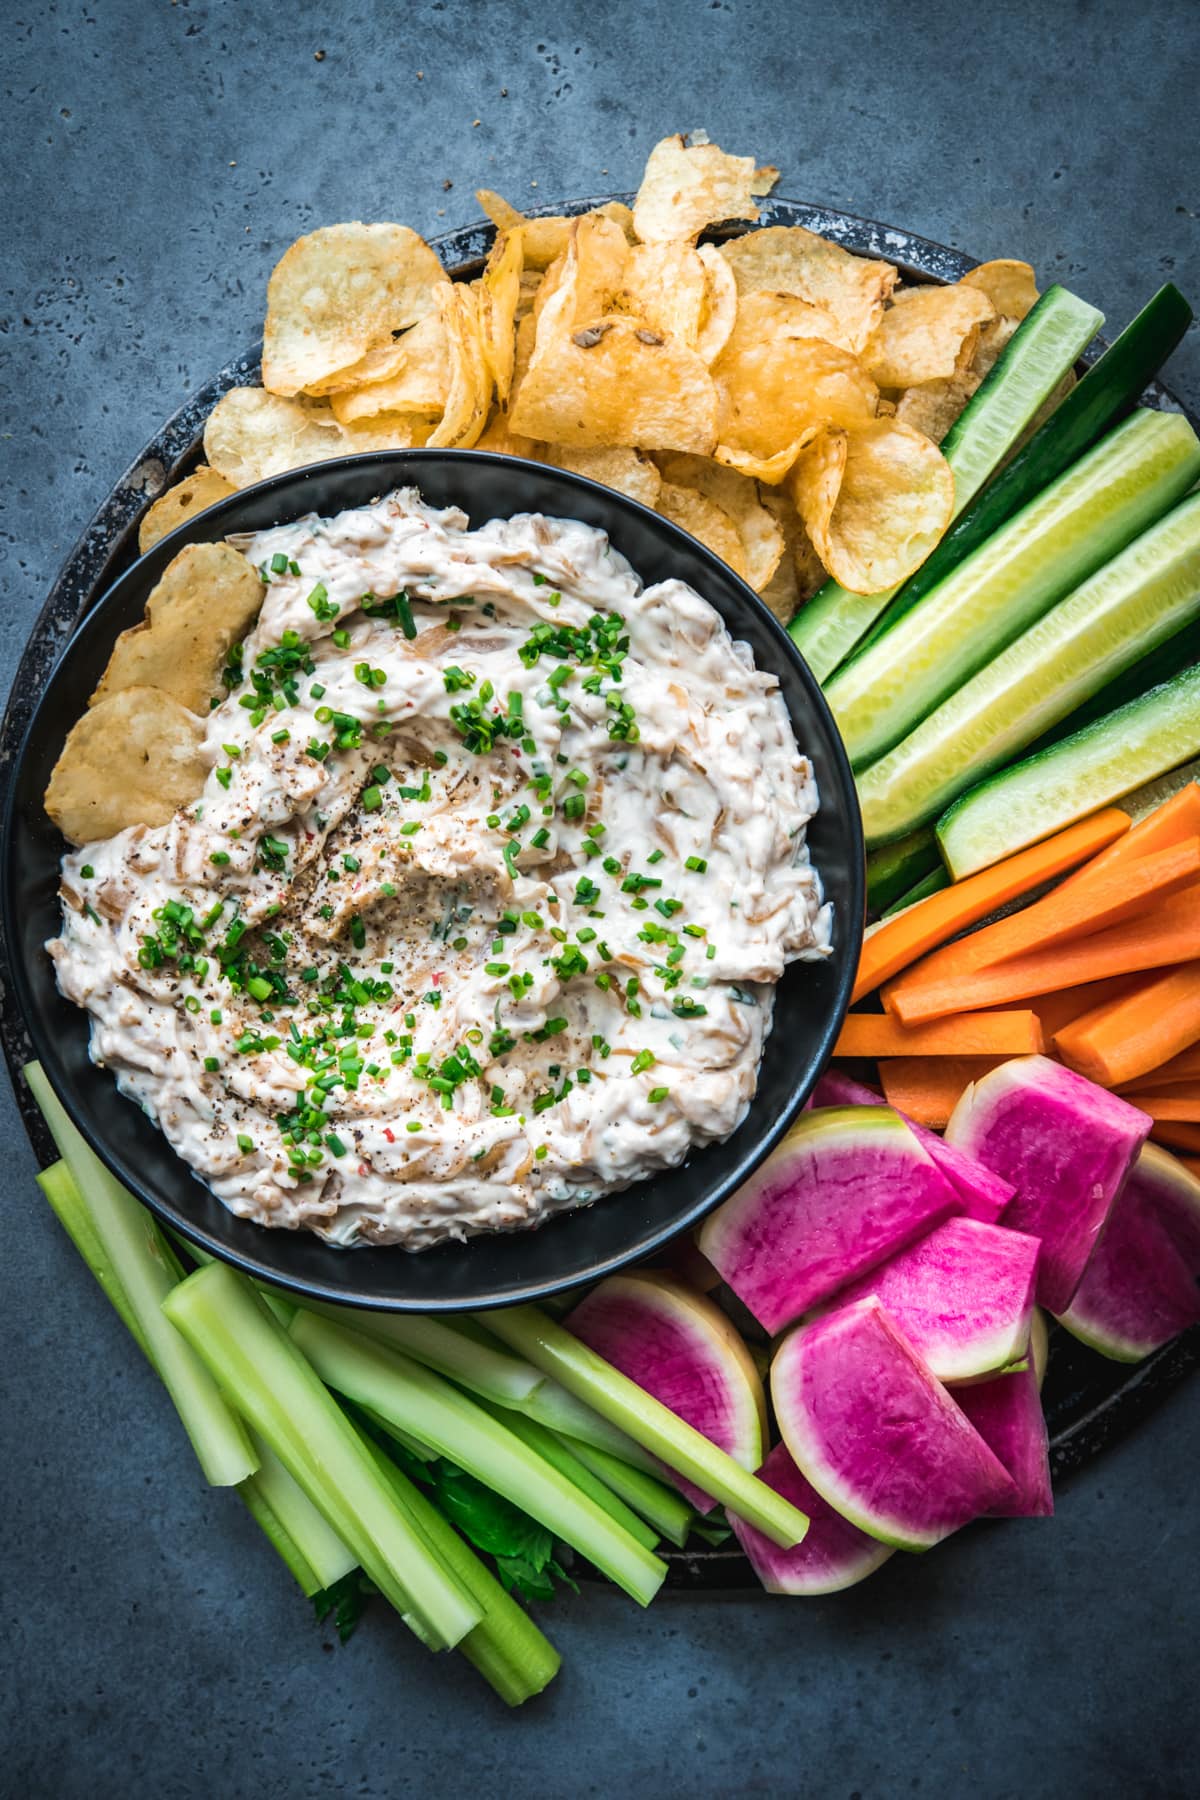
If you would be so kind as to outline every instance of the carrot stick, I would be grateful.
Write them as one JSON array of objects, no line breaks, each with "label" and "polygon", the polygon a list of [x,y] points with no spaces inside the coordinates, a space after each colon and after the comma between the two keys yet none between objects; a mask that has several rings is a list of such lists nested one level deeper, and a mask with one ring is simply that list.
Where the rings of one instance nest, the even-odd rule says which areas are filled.
[{"label": "carrot stick", "polygon": [[1151,1132],[1152,1139],[1174,1149],[1200,1155],[1200,1124],[1156,1121]]},{"label": "carrot stick", "polygon": [[1162,902],[1154,911],[1085,938],[1032,952],[983,969],[930,978],[919,967],[892,984],[884,1003],[907,1026],[961,1011],[1015,1003],[1056,989],[1200,958],[1200,888],[1193,887]]},{"label": "carrot stick", "polygon": [[1157,1092],[1172,1084],[1183,1081],[1200,1081],[1200,1044],[1197,1044],[1143,1075],[1118,1085],[1118,1091],[1124,1095],[1133,1095],[1140,1091]]},{"label": "carrot stick", "polygon": [[1001,1056],[936,1057],[891,1058],[880,1065],[881,1080],[888,1103],[920,1124],[936,1130],[944,1127],[966,1087],[1008,1059]]},{"label": "carrot stick", "polygon": [[971,1055],[994,1055],[1007,1056],[1040,1053],[1044,1050],[1044,1033],[1036,1013],[1031,1010],[968,1013],[909,1029],[887,1014],[848,1014],[834,1051],[835,1056],[861,1058],[890,1058],[899,1056],[956,1057]]},{"label": "carrot stick", "polygon": [[1062,889],[1071,889],[1086,876],[1099,875],[1200,833],[1200,784],[1190,780],[1182,789],[1133,826],[1131,830],[1102,851],[1085,868],[1070,876],[1062,884]]},{"label": "carrot stick", "polygon": [[1110,807],[1025,850],[926,899],[870,932],[864,941],[852,1001],[856,1002],[928,951],[1007,904],[1105,849],[1130,829],[1128,814]]},{"label": "carrot stick", "polygon": [[1038,1016],[1045,1038],[1048,1042],[1065,1026],[1101,1005],[1135,990],[1154,977],[1142,975],[1126,975],[1069,988],[1030,998],[1027,1004]]},{"label": "carrot stick", "polygon": [[1143,1093],[1138,1095],[1133,1103],[1158,1122],[1182,1122],[1200,1125],[1200,1084],[1181,1084],[1172,1090],[1154,1094]]},{"label": "carrot stick", "polygon": [[1066,1065],[1105,1087],[1114,1087],[1153,1070],[1161,1074],[1161,1066],[1200,1040],[1200,961],[1169,969],[1128,995],[1105,1003],[1063,1028],[1054,1036],[1055,1049]]},{"label": "carrot stick", "polygon": [[1200,837],[1194,837],[1129,863],[1087,883],[1052,890],[1028,908],[941,948],[898,981],[897,987],[953,978],[1007,962],[1031,952],[1081,939],[1138,917],[1173,894],[1200,881]]}]

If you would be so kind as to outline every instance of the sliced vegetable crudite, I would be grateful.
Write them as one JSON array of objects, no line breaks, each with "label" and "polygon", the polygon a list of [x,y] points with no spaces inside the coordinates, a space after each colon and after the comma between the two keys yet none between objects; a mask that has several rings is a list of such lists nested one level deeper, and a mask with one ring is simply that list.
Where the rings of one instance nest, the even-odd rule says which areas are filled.
[{"label": "sliced vegetable crudite", "polygon": [[765,1165],[707,1220],[699,1236],[700,1249],[768,1332],[777,1332],[959,1208],[958,1196],[904,1122],[891,1109],[834,1108],[805,1113]]}]

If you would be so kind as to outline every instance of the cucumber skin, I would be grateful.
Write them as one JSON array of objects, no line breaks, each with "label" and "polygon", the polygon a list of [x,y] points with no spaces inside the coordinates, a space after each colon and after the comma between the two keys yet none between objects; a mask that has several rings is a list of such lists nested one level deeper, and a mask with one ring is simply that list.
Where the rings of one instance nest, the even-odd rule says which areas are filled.
[{"label": "cucumber skin", "polygon": [[954,522],[926,561],[899,590],[888,607],[853,648],[855,654],[865,650],[898,619],[1020,509],[1071,466],[1115,423],[1121,410],[1135,402],[1163,362],[1177,346],[1193,319],[1192,308],[1174,284],[1167,283],[1158,291],[1067,395],[1040,429]]},{"label": "cucumber skin", "polygon": [[[1132,414],[1083,459],[1002,528],[999,554],[993,537],[873,645],[852,657],[825,690],[853,766],[858,770],[881,759],[961,687],[1055,606],[1168,512],[1200,477],[1200,441],[1186,417],[1144,408]],[[1062,517],[1052,526],[1045,516],[1082,468],[1093,469],[1106,464],[1101,484],[1079,499],[1064,528]],[[921,711],[910,710],[898,685],[912,654],[904,639],[925,639],[927,665],[919,685],[915,674],[902,693],[918,697]],[[1114,489],[1105,526],[1082,532],[1079,511],[1095,506]],[[993,592],[1005,561],[1019,563],[1020,577],[1010,581],[1006,608]],[[1163,459],[1176,438],[1175,462],[1151,480],[1143,460]],[[939,643],[950,634],[950,654],[934,656],[929,647],[936,633]],[[1144,464],[1139,487],[1129,490],[1131,462]],[[1028,517],[1040,511],[1043,523],[1031,539]],[[1068,551],[1053,545],[1066,531]],[[1033,556],[1038,534],[1043,540],[1040,556]],[[1013,604],[1026,596],[1023,610]]]},{"label": "cucumber skin", "polygon": [[928,825],[871,853],[867,859],[867,901],[869,914],[876,917],[889,909],[919,881],[942,866],[933,827]]},{"label": "cucumber skin", "polygon": [[[940,818],[935,830],[943,857],[955,881],[988,866],[1113,802],[1200,753],[1200,663],[1105,716],[1048,749],[986,779],[955,802]],[[1045,776],[1051,788],[1057,773],[1070,773],[1072,764],[1094,747],[1102,753],[1111,746],[1110,754],[1124,754],[1125,772],[1091,788],[1084,803],[1075,806],[1064,799],[1057,809],[1045,806],[1035,830],[1024,833],[1013,831],[982,856],[963,827],[975,809],[1002,808],[1010,817],[1021,802],[1017,784]],[[1156,725],[1165,732],[1176,718],[1187,727],[1178,741],[1158,757],[1151,753],[1135,764],[1128,734],[1142,724],[1144,741],[1153,739]]]},{"label": "cucumber skin", "polygon": [[908,909],[912,905],[941,891],[950,885],[950,877],[944,866],[940,865],[931,871],[885,910],[881,916],[885,919],[889,919]]},{"label": "cucumber skin", "polygon": [[[787,630],[822,685],[873,633],[897,597],[905,592],[906,583],[881,595],[856,595],[842,589],[831,578],[792,619]],[[1060,295],[1082,308],[1086,305],[1059,284],[1053,284],[1039,299],[947,433],[940,447],[955,474],[955,517],[971,508],[980,490],[994,472],[994,467],[977,479],[970,493],[961,498],[959,477],[954,468],[954,453],[970,429],[990,410],[990,401],[1006,380],[1014,362],[1020,358],[1046,313],[1057,306]],[[1077,340],[1080,351],[1104,323],[1104,316],[1097,308],[1086,309],[1092,314],[1087,337]],[[819,616],[832,608],[829,619]]]},{"label": "cucumber skin", "polygon": [[1033,743],[1025,754],[1026,759],[1054,745],[1110,712],[1169,680],[1200,659],[1200,642],[1193,624],[1189,623],[1159,644],[1145,656],[1113,679]]},{"label": "cucumber skin", "polygon": [[[1200,497],[1199,493],[1183,501],[1061,601],[915,727],[911,734],[859,777],[859,796],[869,844],[911,831],[946,810],[967,785],[978,787],[984,775],[1019,758],[1029,761],[1030,714],[1071,703],[1070,695],[1049,684],[1028,708],[1018,695],[1011,720],[996,719],[996,708],[1027,679],[1020,669],[1022,645],[1065,613],[1070,624],[1059,625],[1052,640],[1033,647],[1032,661],[1052,684],[1073,647],[1083,659],[1064,679],[1085,704],[1104,687],[1103,662],[1124,661],[1109,685],[1137,665],[1139,630],[1143,643],[1171,627],[1153,648],[1195,630],[1200,607]],[[1117,615],[1102,626],[1107,638],[1088,643],[1089,623],[1105,607],[1101,584],[1115,570],[1120,584],[1116,596]],[[948,758],[961,746],[967,765],[950,771]],[[998,664],[1004,664],[998,693],[985,685]],[[942,743],[921,744],[941,718]],[[964,695],[971,709],[956,721],[953,712]],[[934,787],[922,780],[922,755],[927,776],[942,771]],[[987,723],[987,748],[978,744],[983,721]],[[980,769],[974,783],[971,779],[972,762]],[[881,822],[891,813],[894,829]]]}]

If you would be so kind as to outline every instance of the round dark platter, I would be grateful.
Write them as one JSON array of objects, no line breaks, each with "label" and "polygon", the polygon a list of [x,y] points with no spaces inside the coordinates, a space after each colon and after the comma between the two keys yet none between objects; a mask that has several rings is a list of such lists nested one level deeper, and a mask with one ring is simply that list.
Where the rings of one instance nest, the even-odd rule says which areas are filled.
[{"label": "round dark platter", "polygon": [[[137,523],[154,498],[201,460],[202,429],[215,402],[229,389],[259,383],[259,352],[252,349],[230,361],[157,431],[87,525],[52,587],[19,664],[0,732],[0,772],[9,769],[49,675],[74,629],[115,580],[137,557]],[[1133,1367],[1105,1360],[1054,1328],[1044,1398],[1050,1431],[1052,1467],[1056,1479],[1076,1469],[1133,1428],[1200,1362],[1200,1327]],[[958,280],[977,260],[950,248],[883,224],[803,202],[771,197],[761,203],[762,225],[802,225],[858,252],[883,257],[898,265],[906,279],[938,282]],[[18,1071],[33,1054],[7,973],[8,949],[0,937],[0,1037],[27,1133],[42,1165],[54,1160],[53,1145]],[[736,1547],[670,1553],[671,1584],[677,1588],[714,1590],[758,1587],[749,1565]],[[478,223],[430,240],[449,271],[458,277],[477,275],[495,234],[490,224]],[[531,214],[579,213],[610,199],[633,201],[628,194],[598,196],[530,208]],[[1172,393],[1156,381],[1146,391],[1145,404],[1187,412]],[[1099,339],[1083,360],[1091,362],[1105,345]]]}]

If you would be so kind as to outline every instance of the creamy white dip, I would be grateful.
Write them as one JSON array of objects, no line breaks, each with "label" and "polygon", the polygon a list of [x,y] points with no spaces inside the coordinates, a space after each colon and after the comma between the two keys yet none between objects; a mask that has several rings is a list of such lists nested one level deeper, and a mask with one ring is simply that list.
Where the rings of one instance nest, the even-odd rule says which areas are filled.
[{"label": "creamy white dip", "polygon": [[212,767],[201,798],[160,828],[133,828],[64,857],[62,935],[49,945],[62,992],[91,1014],[91,1052],[234,1213],[268,1226],[310,1229],[337,1245],[397,1243],[413,1250],[480,1231],[521,1227],[682,1161],[694,1147],[730,1135],[752,1100],[776,983],[789,961],[828,954],[831,922],[804,841],[818,799],[810,764],[799,751],[777,686],[690,586],[671,580],[647,589],[597,529],[529,514],[470,529],[462,512],[430,510],[408,489],[328,521],[314,516],[238,542],[267,579],[261,616],[241,652],[241,679],[209,716],[206,744]]}]

